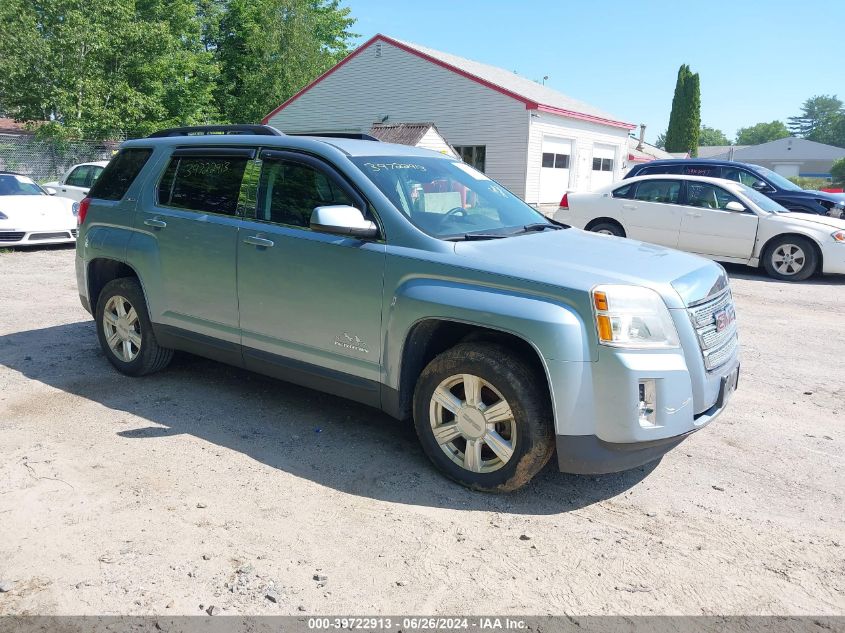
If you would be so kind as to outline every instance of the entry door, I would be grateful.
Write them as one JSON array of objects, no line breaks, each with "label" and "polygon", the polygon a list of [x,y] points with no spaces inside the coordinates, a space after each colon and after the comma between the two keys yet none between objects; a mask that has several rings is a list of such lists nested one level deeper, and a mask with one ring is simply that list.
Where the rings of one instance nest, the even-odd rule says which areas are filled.
[{"label": "entry door", "polygon": [[380,375],[382,297],[386,246],[381,240],[365,240],[312,231],[309,227],[311,212],[318,206],[349,205],[366,210],[365,202],[330,166],[315,158],[291,152],[267,151],[262,154],[263,161],[254,218],[245,220],[238,242],[238,291],[244,360],[247,367],[311,386],[309,375],[325,389],[377,405],[377,385]]},{"label": "entry door", "polygon": [[599,144],[595,144],[593,150],[593,156],[590,186],[593,191],[612,184],[614,180],[616,150],[615,146]]},{"label": "entry door", "polygon": [[549,136],[544,136],[542,142],[542,159],[540,175],[540,203],[559,203],[569,187],[572,144],[570,140]]},{"label": "entry door", "polygon": [[255,153],[254,149],[228,147],[219,149],[205,148],[176,149],[157,187],[157,198],[153,204],[140,205],[136,217],[137,229],[146,233],[158,243],[154,255],[158,258],[161,314],[153,315],[153,320],[161,324],[239,344],[236,268],[236,250],[239,219],[237,215],[239,192],[246,164]]},{"label": "entry door", "polygon": [[679,249],[716,258],[722,257],[747,259],[752,256],[757,233],[758,217],[751,210],[739,211],[726,210],[726,205],[732,201],[742,204],[740,200],[724,189],[713,184],[691,181],[686,181],[686,195],[680,233]]}]

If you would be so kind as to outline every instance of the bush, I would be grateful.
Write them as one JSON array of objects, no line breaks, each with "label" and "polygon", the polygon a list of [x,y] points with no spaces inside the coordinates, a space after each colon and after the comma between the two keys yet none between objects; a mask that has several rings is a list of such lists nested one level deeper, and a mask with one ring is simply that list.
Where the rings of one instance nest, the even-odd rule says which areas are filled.
[{"label": "bush", "polygon": [[845,158],[843,158],[834,162],[834,163],[831,169],[831,175],[834,185],[839,186],[845,186]]},{"label": "bush", "polygon": [[810,190],[818,190],[832,186],[830,179],[822,178],[802,177],[798,177],[789,177],[788,180],[789,180],[803,189]]}]

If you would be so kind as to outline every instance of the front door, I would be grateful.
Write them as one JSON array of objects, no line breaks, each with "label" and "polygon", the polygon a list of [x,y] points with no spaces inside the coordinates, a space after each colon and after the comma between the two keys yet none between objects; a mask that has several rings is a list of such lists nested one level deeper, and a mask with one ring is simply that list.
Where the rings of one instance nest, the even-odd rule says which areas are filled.
[{"label": "front door", "polygon": [[236,249],[239,223],[238,198],[246,165],[255,153],[255,149],[228,147],[224,148],[187,148],[175,150],[165,171],[156,188],[156,200],[151,204],[139,205],[140,212],[136,215],[137,229],[151,236],[158,243],[155,251],[158,261],[162,313],[152,315],[153,321],[180,330],[224,340],[234,344],[230,351],[236,354],[240,339],[238,324]]},{"label": "front door", "polygon": [[741,211],[728,210],[726,206],[731,202],[742,204],[740,200],[724,189],[714,184],[686,180],[686,192],[678,249],[717,258],[721,257],[747,259],[751,257],[756,239],[758,220],[757,215],[748,209]]},{"label": "front door", "polygon": [[382,240],[365,240],[313,231],[309,226],[312,211],[317,206],[350,205],[366,211],[365,201],[333,168],[318,159],[289,151],[264,151],[254,213],[244,221],[238,241],[238,291],[244,360],[248,368],[312,386],[378,405],[377,383],[380,377],[382,295],[386,247]]}]

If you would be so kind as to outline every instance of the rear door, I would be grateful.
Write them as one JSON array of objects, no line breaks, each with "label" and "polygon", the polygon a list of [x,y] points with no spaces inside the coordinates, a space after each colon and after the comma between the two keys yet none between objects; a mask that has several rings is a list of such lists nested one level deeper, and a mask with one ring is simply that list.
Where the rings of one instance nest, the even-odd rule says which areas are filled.
[{"label": "rear door", "polygon": [[615,201],[621,205],[623,222],[628,237],[675,248],[678,243],[681,220],[681,209],[679,205],[681,188],[680,180],[668,179],[654,179],[639,181],[630,199],[622,199]]},{"label": "rear door", "polygon": [[168,333],[185,338],[209,337],[231,343],[228,349],[233,359],[239,360],[240,335],[238,321],[236,258],[239,223],[239,193],[246,166],[256,153],[254,148],[228,146],[219,148],[205,147],[176,148],[155,187],[155,199],[139,208],[136,218],[136,229],[153,238],[158,259],[159,300],[160,313],[151,315],[154,322],[170,327]]},{"label": "rear door", "polygon": [[302,384],[311,379],[332,385],[331,391],[377,405],[380,374],[382,295],[386,247],[382,239],[363,239],[318,232],[310,228],[310,216],[316,206],[349,205],[367,212],[366,202],[340,174],[321,159],[290,151],[267,150],[261,153],[262,165],[254,209],[247,211],[238,242],[238,290],[244,361],[247,367]]},{"label": "rear door", "polygon": [[63,181],[58,188],[60,196],[80,201],[88,194],[91,187],[99,174],[103,168],[95,165],[79,165],[74,168],[68,173]]},{"label": "rear door", "polygon": [[731,202],[736,202],[745,206],[738,198],[723,188],[713,184],[690,180],[686,182],[683,215],[678,246],[682,250],[717,258],[721,257],[747,259],[751,257],[757,234],[758,217],[752,210],[734,211],[726,209],[726,205]]}]

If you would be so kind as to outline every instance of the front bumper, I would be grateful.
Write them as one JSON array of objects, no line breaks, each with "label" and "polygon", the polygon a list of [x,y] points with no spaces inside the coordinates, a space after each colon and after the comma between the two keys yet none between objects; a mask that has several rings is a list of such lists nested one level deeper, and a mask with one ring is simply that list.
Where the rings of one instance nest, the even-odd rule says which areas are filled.
[{"label": "front bumper", "polygon": [[44,229],[25,231],[0,230],[0,247],[13,246],[40,245],[71,243],[76,241],[77,234],[77,229],[58,229],[52,230]]},{"label": "front bumper", "polygon": [[841,243],[826,244],[822,248],[822,272],[826,274],[845,274],[845,244]]}]

